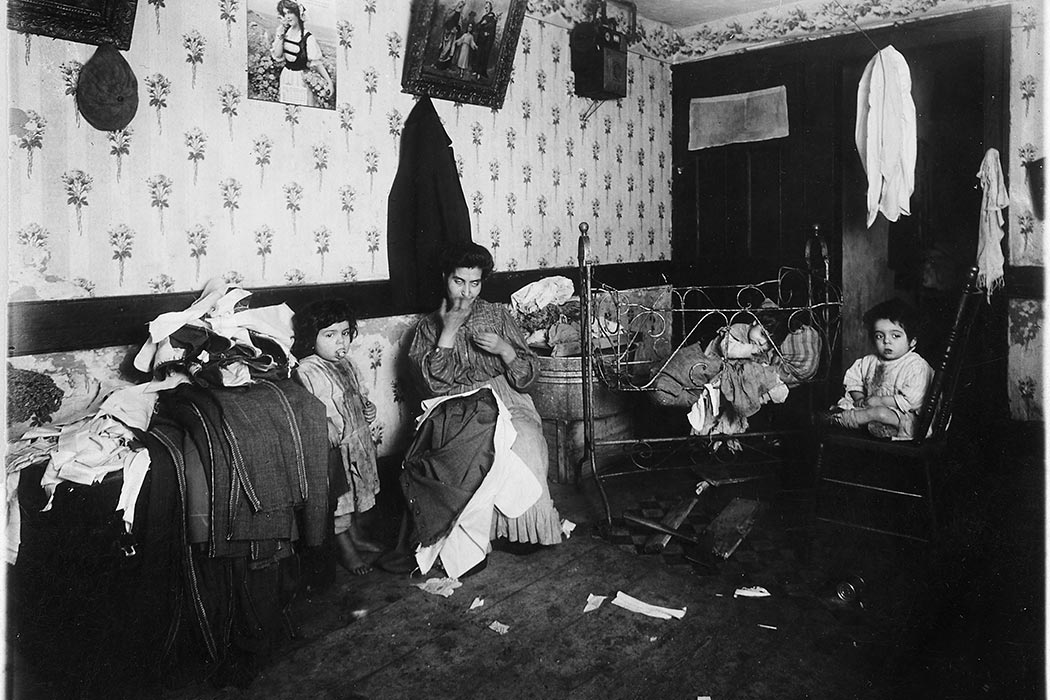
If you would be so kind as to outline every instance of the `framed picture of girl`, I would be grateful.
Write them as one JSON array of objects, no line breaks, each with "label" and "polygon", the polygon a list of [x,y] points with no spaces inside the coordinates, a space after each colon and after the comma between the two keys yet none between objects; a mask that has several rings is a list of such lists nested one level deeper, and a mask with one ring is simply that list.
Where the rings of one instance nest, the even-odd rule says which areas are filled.
[{"label": "framed picture of girl", "polygon": [[334,0],[247,0],[247,96],[254,99],[328,109],[336,109],[336,59],[337,39]]},{"label": "framed picture of girl", "polygon": [[505,97],[526,6],[528,0],[413,0],[411,24],[402,79],[403,92],[495,108],[501,108]]}]

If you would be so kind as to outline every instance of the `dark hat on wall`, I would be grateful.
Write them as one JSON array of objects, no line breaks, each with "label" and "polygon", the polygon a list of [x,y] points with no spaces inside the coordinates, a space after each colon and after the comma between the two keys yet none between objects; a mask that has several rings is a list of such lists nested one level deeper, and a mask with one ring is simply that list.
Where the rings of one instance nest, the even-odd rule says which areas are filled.
[{"label": "dark hat on wall", "polygon": [[98,130],[111,131],[122,129],[130,123],[136,113],[139,102],[136,77],[131,67],[118,50],[110,45],[101,45],[81,70],[76,89],[76,100],[78,108],[89,124]]}]

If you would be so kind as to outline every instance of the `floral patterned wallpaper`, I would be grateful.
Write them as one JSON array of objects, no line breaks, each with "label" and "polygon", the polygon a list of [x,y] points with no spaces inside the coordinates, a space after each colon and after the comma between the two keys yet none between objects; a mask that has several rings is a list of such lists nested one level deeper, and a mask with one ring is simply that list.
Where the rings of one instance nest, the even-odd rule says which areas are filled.
[{"label": "floral patterned wallpaper", "polygon": [[1044,388],[1042,383],[1043,327],[1043,303],[1035,300],[1013,299],[1009,305],[1009,330],[1010,340],[1008,361],[1009,365],[1008,394],[1013,418],[1028,421],[1042,421],[1044,416],[1043,407]]},{"label": "floral patterned wallpaper", "polygon": [[[1044,266],[1045,222],[1035,215],[1028,177],[1029,163],[1045,157],[1043,126],[1046,83],[1043,50],[1046,38],[1045,25],[1047,11],[1045,4],[1020,2],[1012,5],[1010,89],[1010,148],[1003,166],[1008,169],[1010,199],[1007,261],[1017,266]],[[1017,420],[1042,421],[1045,394],[1043,353],[1045,337],[1042,324],[1044,301],[1012,298],[1009,303],[1008,392],[1012,417]]]},{"label": "floral patterned wallpaper", "polygon": [[[207,9],[151,0],[140,4],[131,49],[124,54],[139,80],[139,111],[127,129],[98,132],[79,117],[74,98],[77,75],[95,47],[38,36],[11,34],[9,61],[11,86],[10,285],[11,299],[49,299],[193,290],[217,275],[246,286],[276,286],[386,278],[386,197],[397,168],[399,137],[415,99],[399,90],[410,10],[408,1],[344,0],[337,3],[337,103],[334,111],[246,99],[247,35],[258,30],[238,0]],[[589,221],[599,263],[667,258],[670,250],[670,72],[667,63],[632,50],[628,63],[628,98],[603,103],[587,121],[580,117],[591,101],[574,96],[568,41],[571,11],[547,17],[529,13],[524,21],[507,98],[502,110],[435,100],[453,142],[477,241],[490,247],[501,270],[574,264],[577,224]]]},{"label": "floral patterned wallpaper", "polygon": [[[129,127],[117,132],[97,132],[79,117],[73,98],[78,73],[94,47],[36,36],[10,34],[11,109],[9,274],[11,299],[54,299],[194,290],[217,274],[242,286],[291,285],[386,278],[387,274],[385,233],[387,194],[396,171],[401,128],[415,101],[399,91],[410,3],[340,0],[338,7],[337,104],[331,111],[246,99],[246,58],[247,14],[242,2],[229,0],[207,12],[157,0],[140,3],[131,50],[124,54],[139,79],[140,107]],[[575,264],[577,224],[589,222],[598,263],[663,259],[670,254],[670,74],[668,65],[633,49],[628,60],[629,97],[604,103],[585,121],[580,117],[591,101],[574,97],[567,37],[575,12],[525,16],[510,87],[502,110],[434,100],[453,142],[476,239],[491,248],[500,270]],[[351,352],[379,409],[373,432],[382,454],[396,450],[409,435],[416,409],[406,405],[396,368],[414,316],[363,320]],[[82,373],[121,382],[115,371],[128,347],[14,358],[15,366],[62,375]]]}]

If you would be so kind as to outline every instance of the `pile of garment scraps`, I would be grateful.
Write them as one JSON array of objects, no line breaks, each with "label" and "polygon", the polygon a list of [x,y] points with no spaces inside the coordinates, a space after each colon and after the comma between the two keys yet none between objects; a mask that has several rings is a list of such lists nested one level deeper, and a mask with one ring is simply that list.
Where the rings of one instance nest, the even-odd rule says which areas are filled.
[{"label": "pile of garment scraps", "polygon": [[[122,491],[115,510],[122,511],[127,532],[132,530],[136,500],[150,465],[149,452],[136,440],[133,430],[148,430],[158,398],[158,393],[190,382],[207,386],[243,386],[262,378],[288,378],[293,360],[291,353],[293,334],[291,309],[283,304],[255,309],[247,308],[244,301],[251,293],[213,279],[187,310],[162,314],[149,324],[150,337],[135,357],[135,368],[154,377],[153,381],[118,388],[105,397],[93,395],[90,405],[80,406],[74,414],[54,415],[54,421],[27,430],[19,436],[11,435],[6,461],[7,560],[13,564],[18,554],[20,525],[17,492],[19,472],[28,466],[47,462],[41,484],[48,501],[44,511],[50,510],[56,488],[62,481],[88,485],[100,482],[108,473],[123,471]],[[36,410],[42,423],[46,420],[46,408],[58,409],[50,406]]]},{"label": "pile of garment scraps", "polygon": [[135,502],[150,464],[149,452],[136,440],[133,429],[144,430],[148,427],[157,399],[157,392],[175,385],[178,381],[168,380],[118,388],[108,395],[97,408],[82,416],[71,417],[67,422],[58,422],[29,429],[17,440],[10,443],[6,460],[7,536],[6,558],[9,563],[15,563],[20,542],[20,523],[17,493],[19,471],[29,466],[47,461],[41,484],[47,498],[46,511],[51,509],[56,488],[62,481],[86,485],[98,483],[110,472],[123,471],[122,489],[116,510],[122,511],[126,530],[132,532]]},{"label": "pile of garment scraps", "polygon": [[284,304],[248,309],[245,300],[252,292],[227,285],[220,280],[211,280],[200,296],[187,310],[162,314],[149,324],[149,338],[135,358],[134,367],[161,379],[176,373],[189,377],[196,383],[208,386],[244,386],[259,378],[288,379],[292,362],[291,348],[293,339],[292,310]]}]

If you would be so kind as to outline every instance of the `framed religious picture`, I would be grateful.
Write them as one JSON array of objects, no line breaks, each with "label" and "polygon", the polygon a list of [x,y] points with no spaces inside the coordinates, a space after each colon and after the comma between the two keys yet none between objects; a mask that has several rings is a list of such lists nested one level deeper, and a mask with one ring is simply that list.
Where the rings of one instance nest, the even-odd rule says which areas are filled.
[{"label": "framed religious picture", "polygon": [[131,44],[137,0],[7,0],[7,25],[9,29],[28,34],[36,34],[92,45],[111,45],[120,50],[128,50]]},{"label": "framed religious picture", "polygon": [[247,64],[247,97],[253,99],[334,110],[336,103],[337,37],[336,0],[246,0]]},{"label": "framed religious picture", "polygon": [[403,92],[495,108],[502,107],[509,81],[527,0],[413,0],[412,15],[402,79]]}]

